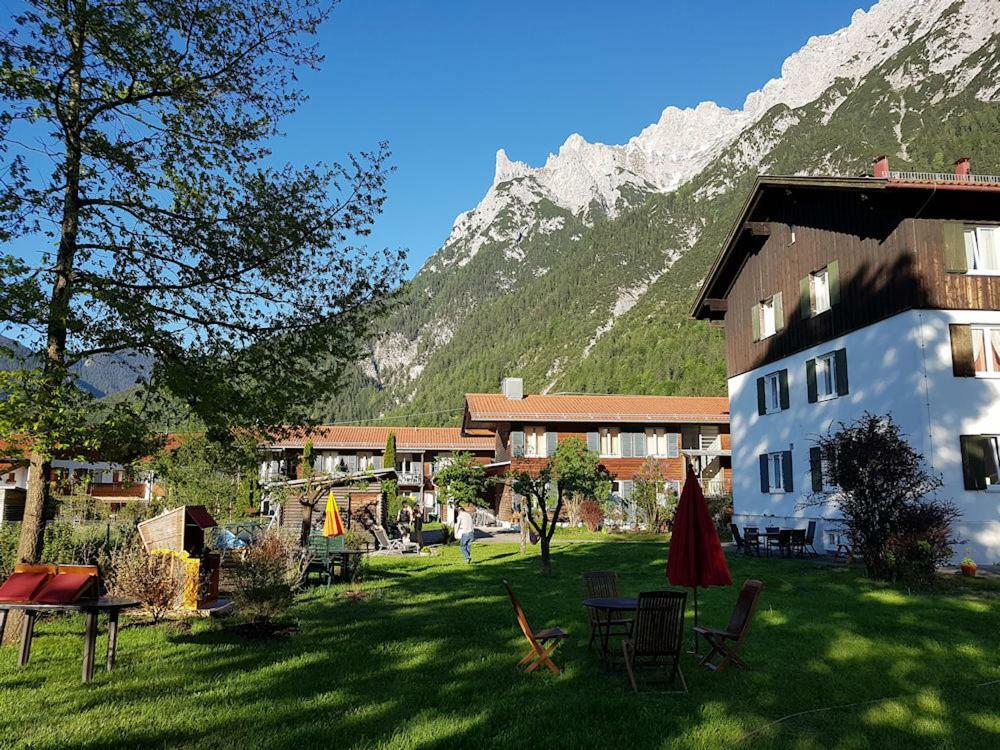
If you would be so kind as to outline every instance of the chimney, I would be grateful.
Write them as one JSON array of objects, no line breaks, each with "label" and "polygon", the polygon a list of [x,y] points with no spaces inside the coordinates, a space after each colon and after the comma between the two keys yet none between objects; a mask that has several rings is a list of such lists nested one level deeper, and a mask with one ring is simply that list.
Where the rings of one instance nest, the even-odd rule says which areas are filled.
[{"label": "chimney", "polygon": [[523,397],[523,378],[516,378],[509,377],[502,379],[501,384],[502,394],[509,400],[521,400]]},{"label": "chimney", "polygon": [[873,171],[873,176],[876,178],[889,178],[889,164],[887,156],[882,155],[876,158],[874,162]]},{"label": "chimney", "polygon": [[965,177],[971,174],[971,163],[969,157],[962,157],[955,162],[954,169],[954,174],[958,177]]}]

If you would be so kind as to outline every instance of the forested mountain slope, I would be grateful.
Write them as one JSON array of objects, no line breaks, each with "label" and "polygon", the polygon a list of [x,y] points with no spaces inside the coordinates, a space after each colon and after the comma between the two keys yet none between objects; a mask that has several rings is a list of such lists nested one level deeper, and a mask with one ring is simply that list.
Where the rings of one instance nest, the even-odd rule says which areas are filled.
[{"label": "forested mountain slope", "polygon": [[667,109],[661,119],[623,146],[591,145],[575,134],[538,170],[498,154],[494,186],[475,209],[459,216],[446,243],[415,277],[390,317],[382,322],[369,359],[359,363],[341,392],[316,408],[323,421],[366,419],[380,415],[418,423],[455,422],[464,392],[496,389],[502,375],[524,376],[527,391],[629,392],[659,394],[725,394],[722,331],[686,318],[693,297],[757,174],[863,174],[876,154],[889,154],[893,168],[948,172],[956,157],[969,156],[977,173],[1000,173],[1000,4],[992,0],[884,0],[866,13],[856,13],[850,26],[826,37],[815,37],[783,65],[782,77],[749,96],[743,110],[726,110],[709,103],[692,110]]}]

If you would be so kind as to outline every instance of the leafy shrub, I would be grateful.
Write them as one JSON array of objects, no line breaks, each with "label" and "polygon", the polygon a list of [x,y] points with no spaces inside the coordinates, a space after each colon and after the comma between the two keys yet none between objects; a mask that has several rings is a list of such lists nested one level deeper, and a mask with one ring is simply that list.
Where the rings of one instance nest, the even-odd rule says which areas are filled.
[{"label": "leafy shrub", "polygon": [[259,625],[269,624],[286,612],[293,602],[295,593],[302,585],[304,570],[298,549],[290,544],[277,533],[268,533],[246,551],[233,574],[234,600],[241,616],[250,622]]},{"label": "leafy shrub", "polygon": [[890,575],[894,579],[926,584],[934,579],[936,568],[948,562],[953,554],[952,546],[957,540],[953,539],[952,525],[960,515],[954,503],[935,500],[925,500],[902,507],[897,517],[897,529],[889,544]]},{"label": "leafy shrub", "polygon": [[600,504],[593,500],[585,500],[580,504],[579,513],[582,521],[590,532],[596,532],[601,526],[604,520],[604,512]]},{"label": "leafy shrub", "polygon": [[724,530],[728,530],[733,517],[733,498],[731,494],[726,494],[722,495],[712,495],[706,496],[706,503],[710,514],[715,521],[718,529]]},{"label": "leafy shrub", "polygon": [[344,535],[345,548],[349,550],[363,550],[370,545],[371,537],[368,533],[352,529],[346,529]]},{"label": "leafy shrub", "polygon": [[866,414],[851,424],[840,423],[818,439],[817,444],[824,467],[824,480],[835,487],[833,492],[817,492],[803,506],[833,506],[841,516],[840,524],[850,537],[853,548],[864,560],[867,576],[876,579],[893,579],[901,576],[923,578],[932,577],[934,566],[951,556],[952,524],[960,515],[953,503],[927,499],[943,485],[940,476],[927,471],[922,455],[913,448],[890,415]]},{"label": "leafy shrub", "polygon": [[108,557],[105,573],[106,584],[111,595],[138,600],[154,622],[158,622],[163,616],[176,607],[184,582],[173,557],[165,554],[148,554],[140,543],[136,541],[113,550]]}]

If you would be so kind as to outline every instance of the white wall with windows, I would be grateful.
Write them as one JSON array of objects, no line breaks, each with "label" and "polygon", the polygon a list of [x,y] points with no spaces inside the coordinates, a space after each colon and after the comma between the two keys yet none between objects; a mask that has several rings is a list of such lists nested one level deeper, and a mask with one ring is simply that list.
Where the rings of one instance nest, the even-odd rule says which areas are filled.
[{"label": "white wall with windows", "polygon": [[[956,558],[964,557],[966,546],[981,565],[1000,561],[1000,470],[995,484],[984,478],[985,489],[967,490],[961,436],[979,436],[972,447],[976,456],[983,452],[984,462],[976,461],[976,471],[993,472],[997,469],[986,451],[991,436],[1000,435],[1000,377],[956,377],[953,371],[949,324],[1000,328],[1000,311],[955,311],[917,310],[907,312],[729,379],[731,415],[734,510],[737,524],[774,525],[784,523],[805,525],[805,519],[820,519],[819,539],[829,543],[830,524],[822,521],[834,515],[829,509],[797,507],[813,491],[809,452],[815,437],[837,422],[855,420],[865,412],[891,413],[915,449],[923,453],[929,467],[942,475],[941,497],[954,500],[963,514],[956,531],[968,543],[955,546]],[[845,394],[809,400],[806,362],[817,361],[817,397],[827,386],[820,359],[842,348],[845,352],[849,386]],[[789,408],[775,413],[759,413],[757,378],[787,368]],[[762,492],[761,457],[781,452],[791,460],[791,488],[781,487],[781,491]],[[836,373],[829,380],[836,389]]]}]

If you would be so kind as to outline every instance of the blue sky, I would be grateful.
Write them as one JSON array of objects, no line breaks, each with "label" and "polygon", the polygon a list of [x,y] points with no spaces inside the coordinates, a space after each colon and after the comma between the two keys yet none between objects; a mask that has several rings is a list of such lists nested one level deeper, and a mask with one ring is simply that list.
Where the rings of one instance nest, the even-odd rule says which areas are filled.
[{"label": "blue sky", "polygon": [[591,141],[620,144],[657,119],[665,106],[693,106],[706,99],[730,107],[741,106],[745,95],[779,74],[782,61],[814,35],[827,34],[848,24],[853,11],[871,0],[731,0],[594,2],[590,0],[509,0],[502,2],[464,0],[344,0],[321,31],[321,45],[328,58],[320,71],[299,77],[311,100],[282,125],[287,136],[274,144],[277,159],[296,163],[340,160],[346,152],[371,147],[383,138],[390,142],[397,171],[391,179],[387,206],[370,244],[409,248],[412,273],[443,243],[457,214],[476,205],[492,181],[496,149],[504,147],[509,157],[537,166],[574,131]]}]

